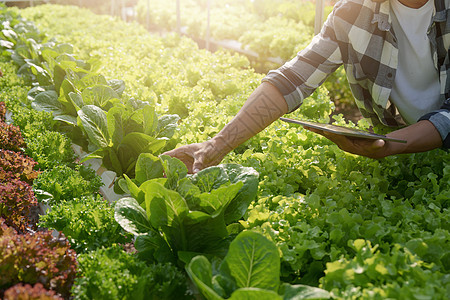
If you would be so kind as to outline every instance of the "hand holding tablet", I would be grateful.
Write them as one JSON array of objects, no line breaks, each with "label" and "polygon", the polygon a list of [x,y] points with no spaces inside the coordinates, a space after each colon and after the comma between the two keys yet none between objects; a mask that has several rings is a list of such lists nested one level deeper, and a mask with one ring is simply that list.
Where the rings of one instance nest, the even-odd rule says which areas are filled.
[{"label": "hand holding tablet", "polygon": [[329,132],[336,134],[352,137],[375,140],[380,139],[387,141],[397,142],[402,143],[407,143],[407,141],[393,138],[378,134],[372,133],[365,131],[341,126],[308,121],[303,121],[286,118],[281,117],[280,120],[287,122],[301,125],[305,127],[308,127]]}]

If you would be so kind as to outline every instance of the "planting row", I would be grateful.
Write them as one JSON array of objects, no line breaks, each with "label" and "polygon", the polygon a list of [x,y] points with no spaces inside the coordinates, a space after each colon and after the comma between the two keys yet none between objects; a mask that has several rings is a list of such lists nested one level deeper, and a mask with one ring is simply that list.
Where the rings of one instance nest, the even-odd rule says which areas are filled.
[{"label": "planting row", "polygon": [[[312,294],[328,296],[326,291],[301,285],[281,284],[279,280],[279,254],[274,244],[259,234],[249,232],[235,241],[233,250],[227,254],[228,246],[239,231],[236,226],[226,227],[243,216],[249,203],[255,198],[257,187],[257,174],[253,169],[230,165],[207,169],[193,177],[187,176],[187,170],[181,162],[167,157],[157,158],[154,154],[164,148],[169,135],[173,134],[178,116],[170,115],[158,116],[148,103],[134,100],[122,101],[117,94],[124,85],[119,81],[107,81],[99,74],[93,73],[91,64],[74,58],[69,45],[43,41],[31,23],[25,23],[13,12],[4,11],[3,33],[4,60],[12,59],[17,66],[17,71],[23,80],[18,86],[29,84],[34,86],[24,98],[9,102],[13,120],[34,108],[53,122],[51,128],[61,130],[61,137],[74,137],[71,141],[93,152],[83,159],[102,158],[103,166],[116,173],[117,190],[129,192],[133,198],[125,197],[112,207],[94,191],[84,197],[76,195],[77,191],[88,192],[79,184],[74,184],[67,190],[67,172],[60,166],[41,166],[42,174],[47,173],[47,178],[33,173],[32,177],[45,184],[40,190],[36,184],[34,191],[40,193],[40,200],[50,205],[51,210],[39,218],[39,233],[25,227],[20,234],[26,236],[28,248],[12,247],[15,255],[9,255],[8,249],[9,239],[18,235],[6,226],[0,238],[4,246],[0,266],[5,269],[13,267],[17,271],[4,279],[0,286],[6,297],[11,293],[50,293],[44,289],[51,289],[60,296],[86,299],[99,298],[190,298],[195,294],[186,287],[187,277],[183,270],[185,265],[190,276],[206,296],[212,293],[203,284],[211,285],[203,275],[202,267],[208,272],[207,257],[197,255],[202,253],[224,258],[220,275],[227,284],[211,294],[216,298],[238,298],[245,294],[254,297],[260,294],[279,298]],[[79,255],[77,260],[71,259],[67,264],[71,272],[67,274],[53,267],[52,272],[46,271],[48,267],[43,257],[49,256],[51,243],[62,243],[47,233],[48,244],[38,245],[29,241],[41,238],[41,228],[55,229],[69,238],[71,252],[58,254],[68,257],[76,251]],[[19,204],[26,205],[21,197],[15,197],[13,202],[5,204],[2,216],[9,217],[8,212],[17,210]],[[124,246],[118,247],[116,243],[130,246],[130,236],[122,228],[138,237],[135,244],[137,255],[125,252]],[[73,155],[67,159],[68,172],[83,168],[74,162]],[[269,275],[257,275],[268,264],[276,269]],[[235,260],[256,250],[261,251],[244,261]],[[24,284],[45,284],[43,290],[39,285],[10,287],[17,282]],[[89,182],[89,188],[95,188],[97,179],[94,175]],[[64,287],[59,290],[56,282],[63,275]],[[187,265],[193,257],[197,257],[201,264]],[[26,254],[32,261],[16,261]],[[243,280],[250,275],[256,278],[250,282]],[[260,259],[271,252],[271,260]],[[228,272],[239,268],[245,273]],[[248,265],[253,265],[255,269],[249,273]],[[51,164],[56,164],[56,160],[46,159]],[[27,123],[23,128],[30,128],[33,124]],[[50,146],[49,153],[58,149]],[[24,142],[15,148],[26,147]],[[125,170],[122,161],[129,163]],[[47,276],[38,276],[39,272],[44,272]],[[30,198],[35,198],[29,188]],[[79,268],[75,279],[77,261]]]},{"label": "planting row", "polygon": [[[440,299],[448,298],[449,242],[448,206],[450,197],[450,155],[442,150],[373,160],[344,153],[330,142],[302,129],[276,122],[226,157],[224,162],[234,164],[213,168],[195,176],[187,175],[184,167],[171,158],[142,153],[116,186],[130,193],[116,207],[101,221],[85,221],[89,226],[67,227],[66,236],[79,229],[79,236],[99,224],[118,221],[126,230],[139,237],[135,246],[140,250],[137,257],[105,242],[104,249],[91,250],[102,246],[86,241],[74,247],[80,253],[88,248],[79,258],[79,277],[85,283],[72,290],[81,295],[95,291],[99,294],[108,289],[117,295],[130,295],[127,289],[136,287],[145,271],[134,271],[133,264],[150,267],[162,264],[158,269],[176,279],[162,281],[188,297],[192,290],[173,287],[185,277],[183,265],[205,297],[214,299],[232,297],[233,293],[251,293],[255,296],[279,294],[289,299],[311,285],[326,289],[336,298],[411,298],[419,296]],[[184,111],[170,140],[165,139],[166,149],[184,143],[201,141],[215,134],[235,113],[262,76],[249,69],[245,59],[224,54],[213,55],[197,49],[193,43],[177,36],[162,38],[151,37],[136,25],[129,25],[114,19],[94,15],[84,10],[54,6],[42,6],[22,11],[51,36],[72,45],[76,63],[68,67],[78,70],[79,64],[96,59],[105,78],[120,78],[126,83],[119,101],[124,105],[132,98],[151,101],[159,120],[166,114]],[[260,232],[276,246],[276,252],[281,254],[279,273],[269,272],[282,280],[269,279],[276,285],[257,285],[262,291],[239,290],[254,284],[240,281],[241,274],[230,274],[229,269],[241,270],[230,256],[247,257],[231,249],[246,240],[259,238],[238,234],[244,229]],[[41,119],[53,126],[67,128],[67,120],[28,110],[27,114],[37,117],[26,118],[15,112],[36,102],[36,96],[27,98],[19,79],[10,77],[15,86],[1,91],[13,113],[13,119],[21,129],[27,127],[25,120]],[[292,117],[326,122],[333,108],[325,89],[319,89]],[[60,216],[66,209],[53,208],[45,221],[48,227],[62,219],[99,219],[99,215],[90,217],[81,207],[79,215]],[[95,140],[109,142],[115,131],[109,122],[111,107],[106,113],[106,129],[91,130],[100,137]],[[209,232],[198,234],[204,238],[199,242],[190,235],[190,227],[215,228]],[[247,200],[239,202],[239,191],[250,182],[252,187]],[[87,143],[99,148],[81,125]],[[79,207],[86,205],[75,200],[63,204]],[[113,88],[118,81],[104,80],[103,85]],[[226,84],[235,85],[233,89],[212,89]],[[82,126],[83,109],[75,115]],[[343,116],[336,116],[335,123],[344,124]],[[104,241],[124,243],[107,236]],[[195,63],[189,59],[195,59],[198,73],[192,73]],[[314,290],[324,297],[329,296],[322,290]],[[175,94],[176,90],[184,90],[184,96]],[[132,274],[129,280],[122,280],[126,274]],[[359,121],[360,129],[369,125]],[[78,242],[74,234],[68,241]],[[185,109],[176,111],[177,103]],[[99,280],[114,283],[102,285]],[[101,111],[98,120],[105,120]],[[205,85],[205,80],[216,85]],[[80,91],[82,100],[87,95]],[[37,126],[28,126],[32,132]]]}]

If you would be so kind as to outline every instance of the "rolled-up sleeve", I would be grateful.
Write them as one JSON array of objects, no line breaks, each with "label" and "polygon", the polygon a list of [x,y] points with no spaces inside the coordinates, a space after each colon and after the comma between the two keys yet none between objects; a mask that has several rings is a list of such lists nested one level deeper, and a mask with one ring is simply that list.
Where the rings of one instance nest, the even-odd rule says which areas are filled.
[{"label": "rolled-up sleeve", "polygon": [[334,31],[336,19],[335,12],[339,7],[335,7],[333,13],[331,13],[324,25],[320,33],[314,37],[309,45],[303,50],[299,52],[295,58],[287,62],[277,70],[271,70],[262,81],[269,82],[277,87],[284,97],[287,103],[290,112],[296,109],[302,104],[303,100],[314,92],[316,88],[320,86],[330,74],[336,70],[342,63],[342,57],[336,40]]},{"label": "rolled-up sleeve", "polygon": [[450,149],[450,99],[447,99],[444,103],[442,107],[438,110],[431,112],[421,117],[419,120],[427,120],[431,122],[435,126],[439,133],[442,139],[443,143],[443,149]]}]

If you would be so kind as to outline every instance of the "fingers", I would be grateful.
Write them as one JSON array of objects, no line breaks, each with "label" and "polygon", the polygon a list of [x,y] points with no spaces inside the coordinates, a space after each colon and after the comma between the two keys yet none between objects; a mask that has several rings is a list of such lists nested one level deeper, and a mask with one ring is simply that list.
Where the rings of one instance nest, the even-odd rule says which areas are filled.
[{"label": "fingers", "polygon": [[378,139],[379,140],[375,140],[372,144],[372,148],[373,150],[377,150],[383,148],[385,146],[386,142],[384,140]]},{"label": "fingers", "polygon": [[386,142],[381,139],[374,140],[361,138],[354,138],[336,134],[329,132],[321,130],[310,128],[306,128],[309,130],[319,134],[325,137],[334,143],[342,150],[347,152],[372,158],[381,158],[386,156],[385,151]]},{"label": "fingers", "polygon": [[193,167],[195,159],[194,150],[195,152],[194,147],[193,145],[186,145],[188,146],[184,146],[168,151],[165,152],[161,155],[168,155],[172,157],[176,158],[182,161],[186,166],[188,170],[188,173],[193,173]]},{"label": "fingers", "polygon": [[192,167],[192,171],[194,174],[198,172],[204,168],[203,160],[203,156],[197,156],[194,161]]}]

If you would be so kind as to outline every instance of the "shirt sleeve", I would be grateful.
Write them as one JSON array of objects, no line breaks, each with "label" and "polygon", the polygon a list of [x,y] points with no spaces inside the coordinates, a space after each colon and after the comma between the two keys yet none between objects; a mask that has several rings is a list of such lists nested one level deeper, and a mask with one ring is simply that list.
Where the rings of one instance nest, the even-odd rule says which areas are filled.
[{"label": "shirt sleeve", "polygon": [[427,120],[431,122],[436,128],[440,134],[443,142],[443,149],[450,149],[450,98],[444,102],[442,107],[438,110],[429,113],[421,117],[419,120]]},{"label": "shirt sleeve", "polygon": [[339,9],[340,3],[338,3],[327,19],[320,33],[314,37],[309,45],[303,50],[298,53],[296,57],[286,63],[277,70],[271,70],[261,81],[269,82],[277,87],[284,97],[287,103],[290,112],[294,111],[302,104],[303,100],[314,92],[316,88],[320,86],[330,74],[336,70],[342,63],[342,59],[338,43],[335,36],[335,23],[339,21],[335,13]]}]

